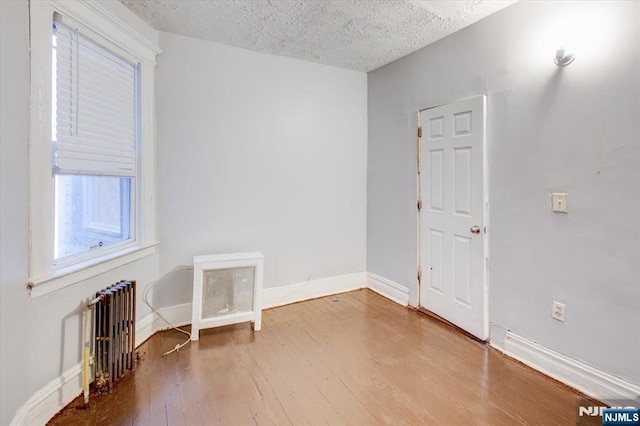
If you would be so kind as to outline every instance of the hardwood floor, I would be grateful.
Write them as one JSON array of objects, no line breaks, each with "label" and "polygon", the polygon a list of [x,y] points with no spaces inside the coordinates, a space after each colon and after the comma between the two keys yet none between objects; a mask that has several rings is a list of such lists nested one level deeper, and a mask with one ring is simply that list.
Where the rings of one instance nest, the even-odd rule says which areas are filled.
[{"label": "hardwood floor", "polygon": [[139,347],[141,358],[134,373],[130,373],[115,384],[110,394],[92,396],[90,409],[83,410],[80,396],[50,421],[52,425],[84,424],[89,425],[277,425],[480,424],[499,425],[527,424],[544,425],[576,425],[577,405],[581,395],[471,339],[451,327],[409,309],[404,308],[368,290],[359,290],[263,311],[263,330],[254,333],[248,324],[201,331],[200,340],[162,359],[161,354],[184,340],[182,334],[172,331],[157,334]]}]

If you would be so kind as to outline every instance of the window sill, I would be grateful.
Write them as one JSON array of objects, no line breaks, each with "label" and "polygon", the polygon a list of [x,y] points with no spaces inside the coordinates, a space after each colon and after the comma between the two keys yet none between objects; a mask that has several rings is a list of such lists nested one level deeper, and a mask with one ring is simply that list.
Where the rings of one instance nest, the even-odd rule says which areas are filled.
[{"label": "window sill", "polygon": [[59,270],[52,274],[47,276],[29,280],[28,287],[30,297],[33,299],[72,285],[133,262],[150,256],[156,254],[159,242],[154,242],[139,246],[134,247],[84,262]]}]

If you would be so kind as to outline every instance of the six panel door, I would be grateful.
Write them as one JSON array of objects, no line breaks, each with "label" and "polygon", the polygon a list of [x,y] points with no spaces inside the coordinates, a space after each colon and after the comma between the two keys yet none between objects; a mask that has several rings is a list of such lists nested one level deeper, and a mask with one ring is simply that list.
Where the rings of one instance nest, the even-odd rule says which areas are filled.
[{"label": "six panel door", "polygon": [[421,111],[420,118],[422,133],[420,144],[420,182],[422,205],[420,216],[421,229],[420,242],[420,258],[422,273],[420,296],[420,305],[483,340],[488,338],[484,243],[485,234],[484,213],[485,112],[486,98],[481,96]]}]

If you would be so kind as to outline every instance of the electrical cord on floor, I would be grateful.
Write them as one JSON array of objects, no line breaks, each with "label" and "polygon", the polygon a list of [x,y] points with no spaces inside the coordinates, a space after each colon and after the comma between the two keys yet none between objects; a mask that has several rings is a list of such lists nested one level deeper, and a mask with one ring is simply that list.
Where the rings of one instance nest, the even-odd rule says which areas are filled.
[{"label": "electrical cord on floor", "polygon": [[[177,344],[174,348],[168,351],[163,353],[163,357],[168,355],[174,352],[177,352],[183,347],[190,343],[192,339],[191,333],[176,326],[166,319],[159,311],[154,308],[148,300],[148,295],[153,286],[159,281],[152,281],[143,289],[142,299],[145,304],[168,325],[173,329],[178,331],[188,336],[187,340],[181,344]],[[187,270],[192,268],[189,267],[179,267],[175,270],[183,269]]]}]

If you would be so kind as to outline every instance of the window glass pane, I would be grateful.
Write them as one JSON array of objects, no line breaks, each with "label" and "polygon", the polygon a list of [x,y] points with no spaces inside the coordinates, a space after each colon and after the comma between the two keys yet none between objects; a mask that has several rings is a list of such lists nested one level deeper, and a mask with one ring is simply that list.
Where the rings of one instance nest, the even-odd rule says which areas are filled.
[{"label": "window glass pane", "polygon": [[54,256],[56,260],[109,246],[130,239],[132,234],[131,229],[132,216],[131,201],[132,178],[124,177],[71,175],[55,175],[55,239]]}]

